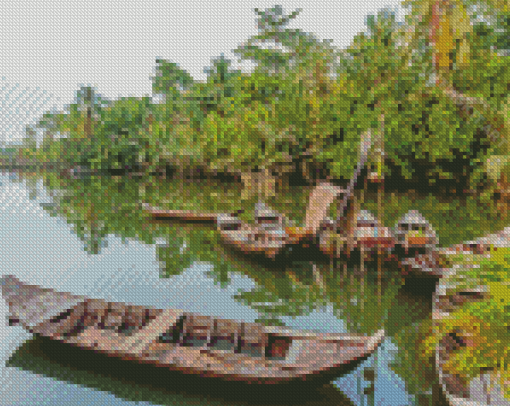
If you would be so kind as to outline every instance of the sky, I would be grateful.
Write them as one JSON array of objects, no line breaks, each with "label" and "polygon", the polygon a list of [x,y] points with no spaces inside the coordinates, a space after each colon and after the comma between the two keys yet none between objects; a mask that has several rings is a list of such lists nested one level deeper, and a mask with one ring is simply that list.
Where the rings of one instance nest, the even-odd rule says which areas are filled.
[{"label": "sky", "polygon": [[365,30],[364,20],[367,14],[375,14],[383,7],[397,8],[400,21],[403,15],[399,0],[347,0],[335,1],[318,0],[301,2],[292,0],[249,1],[219,0],[202,1],[116,0],[100,1],[83,0],[79,2],[62,0],[1,0],[0,8],[0,144],[19,143],[24,134],[25,125],[32,123],[46,111],[61,111],[72,102],[80,86],[92,86],[103,96],[109,99],[130,96],[152,96],[151,79],[155,72],[155,58],[162,58],[177,63],[197,80],[206,80],[204,68],[211,65],[211,60],[224,53],[226,58],[233,60],[233,67],[246,72],[253,66],[248,62],[240,63],[231,51],[258,32],[253,8],[265,9],[282,4],[286,15],[301,7],[303,12],[287,26],[315,34],[320,39],[331,39],[333,47],[346,48],[356,34]]}]

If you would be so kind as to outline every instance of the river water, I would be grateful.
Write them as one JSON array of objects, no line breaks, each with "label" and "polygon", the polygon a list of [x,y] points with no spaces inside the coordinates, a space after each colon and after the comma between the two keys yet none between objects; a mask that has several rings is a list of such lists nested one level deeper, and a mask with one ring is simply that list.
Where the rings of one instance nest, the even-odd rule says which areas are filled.
[{"label": "river water", "polygon": [[[419,280],[403,280],[397,268],[385,268],[381,278],[376,278],[377,271],[367,266],[364,273],[323,261],[316,262],[315,271],[306,252],[295,260],[272,265],[246,259],[221,245],[213,228],[151,221],[141,214],[140,203],[144,201],[165,207],[225,211],[251,205],[252,201],[233,188],[186,183],[114,179],[66,179],[54,174],[17,174],[3,172],[0,177],[0,275],[11,274],[28,283],[91,297],[166,308],[176,308],[214,316],[332,332],[353,332],[369,334],[384,326],[387,336],[381,347],[357,369],[310,394],[297,399],[291,394],[270,397],[232,393],[227,388],[211,388],[206,381],[161,381],[159,368],[143,368],[84,351],[74,350],[36,338],[18,326],[9,327],[6,321],[0,322],[0,404],[5,405],[206,405],[286,404],[375,405],[440,405],[444,400],[438,390],[437,379],[431,359],[420,346],[430,328],[432,283]],[[293,190],[277,207],[299,222],[303,215],[303,191]],[[7,319],[7,306],[2,299],[0,306],[2,321]],[[401,202],[397,206],[404,212],[414,204]],[[459,238],[442,231],[449,243]],[[464,227],[465,238],[472,238],[472,229]],[[495,219],[490,227],[499,227]]]}]

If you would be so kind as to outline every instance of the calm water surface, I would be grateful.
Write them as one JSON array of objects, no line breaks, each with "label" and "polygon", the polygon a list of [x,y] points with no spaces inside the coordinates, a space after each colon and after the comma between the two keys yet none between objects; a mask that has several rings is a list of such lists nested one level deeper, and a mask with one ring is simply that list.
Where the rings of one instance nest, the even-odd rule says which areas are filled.
[{"label": "calm water surface", "polygon": [[[435,405],[440,403],[434,369],[418,345],[430,323],[430,286],[416,282],[403,282],[396,269],[385,269],[380,283],[368,267],[365,274],[356,273],[354,269],[336,268],[325,262],[318,262],[315,273],[308,257],[271,266],[248,260],[224,248],[211,226],[194,227],[150,221],[141,214],[140,203],[146,201],[165,207],[196,208],[221,211],[248,207],[255,202],[235,190],[220,185],[198,188],[173,182],[160,183],[115,179],[62,179],[57,174],[25,175],[2,173],[0,177],[0,275],[13,274],[25,282],[92,297],[164,308],[177,308],[209,315],[332,332],[348,331],[369,334],[384,326],[388,336],[378,351],[353,372],[310,394],[310,399],[294,399],[289,395],[267,399],[206,389],[208,384],[195,381],[161,382],[146,376],[157,372],[124,362],[119,364],[97,355],[42,342],[18,326],[8,327],[6,322],[0,322],[0,371],[1,405],[149,405],[274,404],[389,405]],[[306,192],[294,190],[274,205],[297,221],[302,220]],[[2,299],[0,306],[2,320],[6,320],[7,306]]]}]

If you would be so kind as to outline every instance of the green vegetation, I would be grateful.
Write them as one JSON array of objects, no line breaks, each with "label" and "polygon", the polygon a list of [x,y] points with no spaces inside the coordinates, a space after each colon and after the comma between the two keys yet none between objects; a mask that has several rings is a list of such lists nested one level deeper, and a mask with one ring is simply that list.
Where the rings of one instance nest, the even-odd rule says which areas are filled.
[{"label": "green vegetation", "polygon": [[[456,185],[460,191],[496,184],[487,175],[486,159],[493,155],[507,154],[508,147],[500,139],[507,136],[504,112],[507,107],[507,90],[510,85],[509,59],[497,55],[492,49],[506,47],[501,32],[495,32],[492,25],[464,24],[462,42],[457,32],[450,38],[451,50],[430,42],[428,1],[410,1],[405,5],[413,11],[405,22],[397,22],[394,11],[386,9],[367,17],[367,31],[357,35],[348,50],[342,51],[308,33],[285,27],[301,10],[285,15],[280,5],[264,11],[256,9],[259,33],[234,50],[238,58],[255,62],[256,69],[250,74],[230,69],[231,61],[220,55],[205,72],[208,76],[205,82],[196,81],[175,63],[157,59],[152,94],[162,96],[163,102],[155,105],[149,97],[132,97],[106,101],[92,88],[79,89],[75,102],[64,112],[45,114],[37,124],[44,134],[44,141],[36,147],[33,128],[27,128],[26,142],[19,154],[25,161],[62,162],[70,166],[81,165],[96,169],[150,172],[171,167],[183,173],[225,173],[243,179],[256,171],[276,180],[296,173],[311,181],[318,178],[346,179],[350,177],[355,164],[361,133],[369,128],[376,129],[383,145],[384,159],[379,169],[391,179],[407,179],[434,187],[438,184]],[[444,12],[444,26],[456,24],[460,14],[469,20],[468,8],[459,1],[457,13]],[[503,11],[495,9],[496,29],[505,29],[507,21]],[[446,51],[452,61],[450,70],[436,64]],[[282,46],[267,49],[263,44],[269,42]],[[432,82],[440,74],[442,82]],[[373,163],[381,157],[372,156]]]},{"label": "green vegetation", "polygon": [[428,339],[429,343],[439,342],[445,335],[454,332],[461,337],[465,344],[450,357],[444,368],[448,372],[457,374],[468,380],[487,370],[499,375],[503,387],[507,396],[510,396],[510,387],[503,382],[510,380],[510,371],[507,361],[510,348],[510,318],[509,314],[510,302],[510,288],[508,282],[508,268],[510,264],[510,248],[496,248],[492,247],[488,255],[456,255],[450,259],[461,266],[458,272],[442,282],[452,287],[445,292],[449,296],[470,289],[482,287],[487,293],[483,300],[468,301],[454,309],[447,318],[440,320],[433,333]]}]

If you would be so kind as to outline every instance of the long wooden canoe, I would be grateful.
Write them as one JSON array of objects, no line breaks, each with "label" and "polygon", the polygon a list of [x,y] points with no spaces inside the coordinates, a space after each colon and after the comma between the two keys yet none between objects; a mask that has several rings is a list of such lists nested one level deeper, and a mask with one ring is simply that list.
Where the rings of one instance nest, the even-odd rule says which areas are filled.
[{"label": "long wooden canoe", "polygon": [[403,269],[405,273],[417,276],[422,276],[438,278],[442,278],[443,276],[452,272],[449,268],[448,259],[449,256],[462,253],[467,254],[474,254],[490,256],[490,250],[495,248],[506,247],[510,247],[510,227],[507,227],[502,230],[493,234],[489,234],[472,241],[467,241],[446,247],[433,248],[423,254],[419,254],[409,258],[399,259],[399,266]]},{"label": "long wooden canoe", "polygon": [[244,227],[238,230],[219,230],[221,237],[226,244],[239,250],[246,254],[261,254],[271,259],[274,259],[287,243],[287,240],[285,231],[271,235],[257,227],[246,225]]},{"label": "long wooden canoe", "polygon": [[262,254],[269,258],[274,259],[288,242],[288,236],[284,228],[280,223],[275,226],[266,227],[259,225],[252,225],[242,222],[238,217],[225,215],[218,217],[217,228],[223,242],[247,254]]},{"label": "long wooden canoe", "polygon": [[438,250],[432,250],[424,254],[419,254],[413,257],[407,258],[399,258],[397,255],[398,265],[401,270],[403,275],[421,278],[432,278],[436,279],[441,278],[447,273],[449,272],[449,268],[448,257],[443,253]]},{"label": "long wooden canoe", "polygon": [[504,229],[496,233],[486,235],[477,239],[471,241],[467,241],[444,248],[440,249],[446,253],[453,253],[470,252],[476,254],[485,254],[492,248],[506,248],[510,247],[510,227],[505,227]]},{"label": "long wooden canoe", "polygon": [[[502,388],[490,373],[482,373],[469,382],[458,375],[446,372],[443,367],[450,357],[467,345],[473,340],[462,331],[458,330],[446,334],[436,346],[436,368],[440,384],[449,403],[453,406],[482,406],[487,405],[510,406],[510,399],[504,398]],[[448,295],[446,290],[452,288],[451,282],[439,283],[433,298],[433,320],[436,325],[467,301],[476,301],[483,300],[487,295],[487,291],[482,287],[475,289],[465,290]]]},{"label": "long wooden canoe", "polygon": [[269,209],[265,204],[257,204],[255,212],[255,220],[256,224],[248,224],[244,222],[236,216],[226,215],[218,216],[217,223],[217,229],[224,243],[225,243],[247,254],[262,254],[268,258],[274,259],[277,255],[288,244],[292,242],[290,236],[286,230],[285,224],[288,220],[281,214]]},{"label": "long wooden canoe", "polygon": [[183,221],[188,222],[199,222],[214,223],[218,220],[216,219],[222,214],[218,213],[212,213],[194,211],[180,210],[164,210],[155,208],[149,205],[150,204],[143,203],[142,206],[145,213],[149,214],[152,218],[157,219],[166,219]]},{"label": "long wooden canoe", "polygon": [[1,279],[2,293],[9,306],[11,324],[18,323],[32,333],[75,346],[123,359],[144,363],[201,376],[249,383],[272,384],[299,382],[322,383],[351,370],[375,351],[384,338],[384,331],[380,330],[372,336],[310,332],[205,316],[173,309],[165,310],[88,298],[21,283],[16,277],[8,275]]}]

